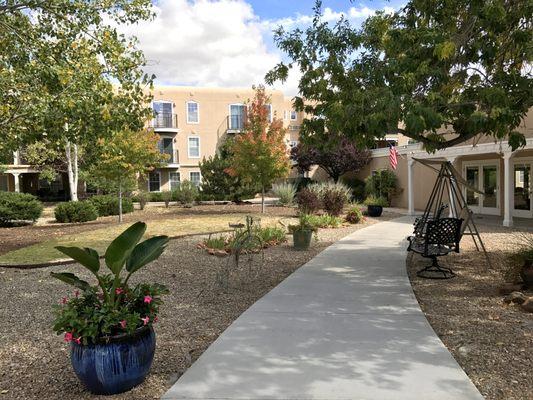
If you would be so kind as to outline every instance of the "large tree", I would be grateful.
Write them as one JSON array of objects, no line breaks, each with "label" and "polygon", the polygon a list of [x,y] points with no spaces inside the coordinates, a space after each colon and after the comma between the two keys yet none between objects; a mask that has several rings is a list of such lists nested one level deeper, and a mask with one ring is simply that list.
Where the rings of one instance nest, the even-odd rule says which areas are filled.
[{"label": "large tree", "polygon": [[321,138],[314,137],[306,142],[302,142],[291,149],[291,159],[295,161],[300,172],[306,172],[310,170],[312,166],[317,165],[323,169],[336,183],[341,176],[348,172],[359,172],[370,160],[370,151],[358,149],[350,140],[340,135],[334,135],[330,133]]},{"label": "large tree", "polygon": [[151,16],[151,2],[147,0],[89,0],[83,1],[57,0],[0,0],[0,126],[3,136],[0,146],[0,152],[16,150],[28,144],[45,140],[55,149],[59,145],[63,150],[70,184],[72,201],[77,199],[78,161],[78,146],[88,145],[121,129],[141,129],[149,113],[146,107],[149,97],[144,93],[153,78],[145,75],[142,70],[145,61],[142,53],[135,48],[135,39],[125,37],[117,32],[116,25],[123,23],[132,23]]},{"label": "large tree", "polygon": [[333,25],[322,20],[321,1],[316,1],[314,22],[304,31],[297,29],[289,33],[280,27],[275,34],[276,43],[289,56],[289,62],[280,64],[267,75],[267,83],[286,78],[291,68],[298,68],[302,75],[299,84],[300,97],[295,102],[298,109],[307,111],[310,116],[303,126],[303,136],[326,132],[340,132],[360,145],[367,145],[389,133],[399,132],[423,144],[427,150],[432,151],[463,143],[481,135],[488,135],[495,139],[508,140],[513,150],[525,144],[525,137],[515,130],[533,103],[532,59],[533,55],[533,3],[529,0],[449,0],[445,1],[411,0],[400,10],[392,14],[380,13],[367,19],[361,29],[354,29],[345,18]]},{"label": "large tree", "polygon": [[269,100],[264,87],[260,86],[256,90],[254,98],[248,106],[243,132],[236,137],[231,147],[231,156],[230,167],[226,170],[229,174],[240,178],[244,184],[257,184],[261,189],[262,213],[265,212],[264,194],[276,179],[286,177],[290,170],[290,163],[288,151],[285,141],[286,131],[283,127],[283,122],[275,117],[269,122],[269,111],[267,107]]}]

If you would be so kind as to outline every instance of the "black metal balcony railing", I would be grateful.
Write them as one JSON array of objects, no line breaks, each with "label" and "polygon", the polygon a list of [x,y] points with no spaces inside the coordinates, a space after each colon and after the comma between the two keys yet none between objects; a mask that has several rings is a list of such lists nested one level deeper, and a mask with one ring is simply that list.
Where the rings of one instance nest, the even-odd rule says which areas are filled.
[{"label": "black metal balcony railing", "polygon": [[179,154],[178,150],[165,150],[160,152],[163,154],[167,154],[168,156],[165,161],[166,164],[179,164]]},{"label": "black metal balcony railing", "polygon": [[153,129],[154,128],[171,128],[176,129],[178,126],[178,122],[177,115],[172,113],[158,113],[154,115],[152,122]]},{"label": "black metal balcony railing", "polygon": [[227,117],[227,130],[230,131],[242,131],[244,127],[244,116],[242,115],[231,115]]}]

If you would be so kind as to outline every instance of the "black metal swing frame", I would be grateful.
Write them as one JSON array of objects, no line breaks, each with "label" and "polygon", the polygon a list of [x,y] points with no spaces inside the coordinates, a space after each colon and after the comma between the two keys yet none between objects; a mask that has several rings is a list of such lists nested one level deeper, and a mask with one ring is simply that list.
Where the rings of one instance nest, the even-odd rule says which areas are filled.
[{"label": "black metal swing frame", "polygon": [[[482,250],[490,267],[490,260],[473,218],[473,213],[470,209],[460,187],[465,187],[469,190],[483,195],[483,192],[470,186],[460,175],[449,161],[427,160],[414,158],[414,160],[438,172],[438,176],[425,209],[423,215],[415,221],[414,235],[409,237],[409,244],[408,251],[412,251],[432,260],[432,264],[416,272],[418,276],[430,279],[449,279],[457,276],[450,268],[442,267],[438,262],[437,257],[460,251],[460,242],[463,235],[471,236],[478,251]],[[442,214],[447,207],[449,211],[449,218],[442,218]],[[443,205],[443,198],[446,193],[450,203]]]}]

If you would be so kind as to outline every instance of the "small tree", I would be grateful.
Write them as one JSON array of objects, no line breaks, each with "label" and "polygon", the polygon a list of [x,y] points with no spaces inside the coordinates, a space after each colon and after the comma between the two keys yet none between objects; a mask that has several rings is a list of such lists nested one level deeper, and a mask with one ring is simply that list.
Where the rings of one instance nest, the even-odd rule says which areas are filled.
[{"label": "small tree", "polygon": [[296,162],[300,172],[306,172],[310,170],[312,166],[317,165],[324,169],[329,176],[337,183],[340,177],[348,172],[359,172],[370,160],[370,151],[358,149],[353,142],[339,135],[327,134],[320,139],[313,137],[304,143],[300,143],[291,150],[291,159]]},{"label": "small tree", "polygon": [[230,167],[226,170],[230,175],[239,177],[246,183],[257,183],[261,189],[262,214],[265,210],[264,196],[267,188],[271,186],[274,180],[288,176],[290,169],[290,162],[287,147],[285,143],[285,131],[281,120],[275,118],[269,123],[268,110],[267,106],[269,99],[262,85],[256,89],[255,96],[248,108],[247,117],[244,128],[244,132],[236,138],[231,148],[232,153]]},{"label": "small tree", "polygon": [[125,131],[116,132],[110,139],[100,139],[97,144],[99,155],[99,161],[92,166],[89,174],[95,185],[118,193],[119,201],[119,222],[122,222],[122,195],[124,191],[133,189],[136,185],[137,176],[145,174],[162,163],[165,155],[161,154],[158,147],[159,136],[152,131]]}]

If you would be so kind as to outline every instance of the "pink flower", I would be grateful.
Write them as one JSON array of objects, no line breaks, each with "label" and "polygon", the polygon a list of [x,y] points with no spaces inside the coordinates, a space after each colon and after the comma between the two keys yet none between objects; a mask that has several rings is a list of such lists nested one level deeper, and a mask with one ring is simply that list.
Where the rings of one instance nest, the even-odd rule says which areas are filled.
[{"label": "pink flower", "polygon": [[153,323],[156,323],[158,321],[158,317],[156,315],[153,320]]},{"label": "pink flower", "polygon": [[119,295],[125,292],[124,291],[122,288],[116,288],[115,291],[116,294]]},{"label": "pink flower", "polygon": [[146,295],[145,297],[144,295],[144,303],[150,304],[152,301],[153,300],[151,296],[150,295]]},{"label": "pink flower", "polygon": [[142,320],[144,325],[147,325],[149,321],[150,320],[148,316],[145,317],[140,319]]},{"label": "pink flower", "polygon": [[120,326],[123,328],[121,329],[125,329],[127,324],[127,321],[126,320],[122,320],[121,322],[120,320]]},{"label": "pink flower", "polygon": [[81,337],[78,337],[73,339],[77,344],[81,344]]},{"label": "pink flower", "polygon": [[65,342],[69,342],[73,340],[73,334],[70,332],[66,332],[64,336],[64,340]]},{"label": "pink flower", "polygon": [[63,297],[60,302],[62,303],[60,304],[67,304],[68,300],[68,299],[67,297]]},{"label": "pink flower", "polygon": [[78,297],[80,293],[79,290],[76,290],[74,293],[75,297],[77,298]]}]

